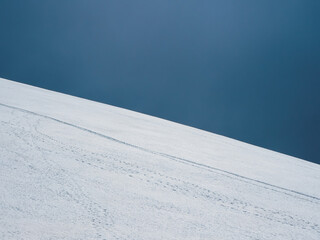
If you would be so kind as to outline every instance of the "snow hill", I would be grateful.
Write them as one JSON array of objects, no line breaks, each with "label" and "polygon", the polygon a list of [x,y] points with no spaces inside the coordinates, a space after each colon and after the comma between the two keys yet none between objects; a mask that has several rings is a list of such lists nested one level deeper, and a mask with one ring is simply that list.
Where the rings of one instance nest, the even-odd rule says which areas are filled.
[{"label": "snow hill", "polygon": [[200,239],[304,239],[320,239],[320,166],[312,163],[211,133],[139,113],[6,80],[0,78],[0,239],[126,239],[130,240],[173,239],[193,240]]}]

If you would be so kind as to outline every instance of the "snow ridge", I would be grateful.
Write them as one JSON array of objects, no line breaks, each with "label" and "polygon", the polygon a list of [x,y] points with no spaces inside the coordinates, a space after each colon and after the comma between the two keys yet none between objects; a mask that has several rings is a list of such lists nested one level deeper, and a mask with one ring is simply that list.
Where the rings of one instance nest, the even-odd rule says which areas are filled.
[{"label": "snow ridge", "polygon": [[316,239],[320,239],[320,166],[311,163],[196,129],[118,108],[1,79],[0,80],[0,239],[142,239]]}]

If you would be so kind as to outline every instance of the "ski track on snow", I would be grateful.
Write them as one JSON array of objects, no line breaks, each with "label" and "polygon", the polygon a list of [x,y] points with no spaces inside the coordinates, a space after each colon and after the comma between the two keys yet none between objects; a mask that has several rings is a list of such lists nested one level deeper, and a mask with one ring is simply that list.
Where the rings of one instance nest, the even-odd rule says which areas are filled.
[{"label": "ski track on snow", "polygon": [[257,186],[267,188],[274,191],[281,190],[286,191],[281,193],[285,194],[289,194],[292,196],[296,197],[295,195],[303,196],[310,200],[310,199],[320,201],[320,198],[299,192],[271,184],[255,179],[250,178],[234,173],[221,169],[199,163],[186,159],[174,156],[164,153],[154,151],[138,146],[128,143],[106,135],[97,132],[86,128],[69,123],[58,119],[40,114],[27,110],[12,106],[0,103],[1,106],[5,107],[37,116],[48,119],[84,131],[106,139],[127,146],[149,153],[163,157],[186,164],[190,164],[195,167],[200,167],[209,170],[218,172],[230,176],[234,177],[239,180],[243,180],[251,182],[255,182]]}]

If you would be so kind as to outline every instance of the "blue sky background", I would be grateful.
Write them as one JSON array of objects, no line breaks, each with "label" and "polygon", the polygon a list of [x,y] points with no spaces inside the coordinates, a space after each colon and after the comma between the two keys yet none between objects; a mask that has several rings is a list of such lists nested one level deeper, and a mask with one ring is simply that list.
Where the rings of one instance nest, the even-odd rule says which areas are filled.
[{"label": "blue sky background", "polygon": [[114,105],[149,114],[206,130],[315,162],[320,163],[320,82],[320,1],[312,0],[260,0],[220,0],[143,1],[73,0],[40,0],[36,1],[0,0],[0,76],[5,78]]}]

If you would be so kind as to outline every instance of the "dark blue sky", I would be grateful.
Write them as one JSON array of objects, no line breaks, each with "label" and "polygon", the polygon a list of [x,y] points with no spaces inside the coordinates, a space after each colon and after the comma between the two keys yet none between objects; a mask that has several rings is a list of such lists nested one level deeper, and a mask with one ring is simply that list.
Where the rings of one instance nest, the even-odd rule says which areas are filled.
[{"label": "dark blue sky", "polygon": [[5,78],[122,107],[182,123],[315,162],[320,163],[320,1],[312,0],[260,0],[223,0],[219,1],[205,0],[118,1],[104,0],[40,0],[36,1],[0,0],[0,76]]}]

